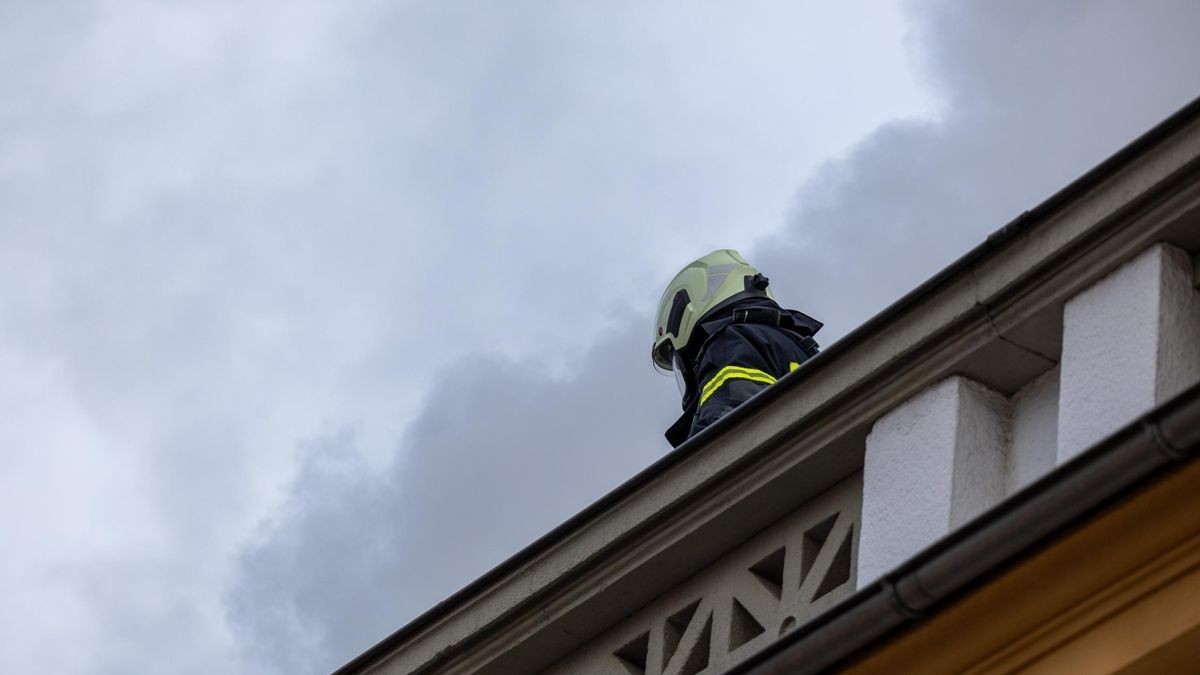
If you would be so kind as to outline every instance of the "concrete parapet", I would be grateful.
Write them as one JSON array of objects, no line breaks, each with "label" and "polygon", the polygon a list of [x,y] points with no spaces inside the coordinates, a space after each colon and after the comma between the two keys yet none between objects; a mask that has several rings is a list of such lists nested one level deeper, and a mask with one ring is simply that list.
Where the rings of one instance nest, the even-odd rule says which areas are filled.
[{"label": "concrete parapet", "polygon": [[1007,399],[975,382],[954,375],[934,385],[887,413],[876,422],[866,442],[858,581],[861,588],[951,530],[1000,500],[1004,494],[1006,469]]},{"label": "concrete parapet", "polygon": [[1158,243],[1069,300],[1064,307],[1064,332],[1058,430],[1058,463],[1065,461],[1200,378],[1200,296],[1195,289],[1193,264],[1189,254],[1169,245]]},{"label": "concrete parapet", "polygon": [[826,609],[854,590],[855,553],[854,548],[861,485],[857,474],[822,493],[759,534],[727,553],[724,557],[543,671],[541,675],[696,675],[720,672]]},{"label": "concrete parapet", "polygon": [[1060,382],[1060,369],[1056,367],[1025,386],[1014,395],[1010,402],[1011,422],[1010,426],[1006,494],[1012,494],[1052,470],[1056,466],[1057,444],[1058,405]]}]

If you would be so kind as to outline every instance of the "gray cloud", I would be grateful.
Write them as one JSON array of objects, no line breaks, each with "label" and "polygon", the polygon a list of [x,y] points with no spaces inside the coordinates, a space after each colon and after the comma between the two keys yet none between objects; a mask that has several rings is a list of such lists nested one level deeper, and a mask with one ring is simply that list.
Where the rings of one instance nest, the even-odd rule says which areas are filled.
[{"label": "gray cloud", "polygon": [[[675,262],[679,241],[718,244],[734,222],[744,242],[769,228],[798,178],[884,120],[929,108],[900,57],[898,12],[865,0],[820,8],[822,20],[856,29],[856,45],[813,21],[813,9],[794,3],[617,2],[591,6],[519,1],[481,11],[476,4],[444,1],[112,0],[0,2],[0,435],[0,528],[8,549],[0,562],[0,672],[260,672],[236,657],[243,642],[259,640],[272,663],[329,664],[443,594],[646,462],[644,454],[616,452],[593,486],[566,486],[525,517],[517,501],[497,524],[492,546],[439,573],[420,553],[443,548],[418,476],[436,473],[432,431],[402,433],[419,414],[452,405],[448,387],[480,389],[462,363],[515,381],[495,401],[523,403],[509,392],[586,375],[579,356],[609,333],[625,335],[627,309]],[[325,523],[337,523],[343,542],[365,542],[364,579],[406,558],[395,579],[419,579],[424,596],[394,580],[398,598],[356,636],[332,628],[333,608],[353,563],[343,555],[320,561],[313,545]],[[287,536],[314,558],[302,568],[278,557]],[[242,545],[269,514],[258,548],[239,558]],[[420,515],[389,539],[400,506]],[[875,83],[858,91],[834,86],[843,76]],[[220,588],[234,587],[229,623]],[[585,403],[555,387],[537,394]],[[545,420],[530,416],[529,447]],[[831,70],[814,57],[845,54]],[[569,459],[530,461],[531,472]]]},{"label": "gray cloud", "polygon": [[296,495],[279,521],[268,527],[265,539],[246,553],[239,582],[228,595],[233,621],[255,639],[245,641],[252,656],[287,673],[329,670],[512,553],[516,544],[533,540],[662,454],[662,421],[677,408],[669,390],[646,385],[654,375],[645,362],[643,326],[633,324],[621,332],[606,334],[597,347],[579,356],[585,365],[570,379],[554,380],[537,360],[517,361],[480,356],[443,372],[423,411],[404,438],[405,453],[380,473],[356,463],[352,437],[342,436],[315,446],[293,488]]},{"label": "gray cloud", "polygon": [[[290,672],[333,668],[641,468],[667,448],[659,435],[676,410],[672,391],[654,380],[644,362],[646,309],[613,313],[618,329],[601,334],[595,347],[572,361],[573,374],[548,381],[540,361],[476,358],[439,374],[439,384],[404,438],[400,457],[380,473],[353,466],[353,439],[343,437],[313,453],[294,484],[288,506],[247,551],[229,598],[232,619],[255,657]],[[1200,9],[1185,1],[1131,4],[1114,1],[1048,6],[1035,1],[972,6],[949,2],[912,3],[909,10],[916,21],[911,46],[945,104],[939,120],[888,123],[807,183],[797,192],[787,227],[752,246],[753,259],[774,278],[780,298],[829,322],[826,341],[847,331],[1026,208],[1039,201],[1200,92],[1195,68],[1200,51],[1186,27],[1200,25]],[[695,252],[681,242],[663,278]],[[646,303],[656,299],[656,288],[644,291]]]},{"label": "gray cloud", "polygon": [[756,247],[755,262],[773,271],[777,292],[828,322],[827,338],[845,333],[981,241],[993,231],[1046,198],[1200,93],[1200,71],[1180,66],[1197,61],[1200,50],[1186,28],[1200,19],[1200,7],[1188,2],[1163,0],[1132,6],[1122,2],[994,3],[911,2],[909,8],[916,21],[911,45],[947,106],[937,121],[901,121],[886,124],[843,158],[830,164],[798,192],[788,227]]}]

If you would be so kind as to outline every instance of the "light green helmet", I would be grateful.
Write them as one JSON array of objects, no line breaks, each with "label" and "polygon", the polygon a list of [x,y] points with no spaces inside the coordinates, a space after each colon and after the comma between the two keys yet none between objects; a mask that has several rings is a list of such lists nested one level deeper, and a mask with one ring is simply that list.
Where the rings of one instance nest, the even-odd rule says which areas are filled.
[{"label": "light green helmet", "polygon": [[685,349],[693,335],[693,329],[705,316],[714,310],[746,297],[775,297],[767,288],[767,280],[736,251],[722,248],[694,261],[681,270],[669,284],[660,301],[654,335],[652,358],[656,366],[673,371],[672,354]]}]

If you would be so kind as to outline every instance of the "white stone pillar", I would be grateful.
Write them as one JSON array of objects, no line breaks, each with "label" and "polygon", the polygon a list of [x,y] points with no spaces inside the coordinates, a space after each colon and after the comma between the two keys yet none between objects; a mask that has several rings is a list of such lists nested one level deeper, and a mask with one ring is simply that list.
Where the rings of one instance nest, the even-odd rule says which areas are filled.
[{"label": "white stone pillar", "polygon": [[1010,424],[1008,458],[1008,480],[1006,495],[1012,494],[1053,470],[1056,466],[1058,410],[1060,379],[1059,369],[1055,367],[1023,387],[1010,400]]},{"label": "white stone pillar", "polygon": [[1193,262],[1185,252],[1165,244],[1155,245],[1065,303],[1058,426],[1058,463],[1070,459],[1162,401],[1200,380],[1200,299],[1193,285]]},{"label": "white stone pillar", "polygon": [[1004,493],[1006,474],[1007,401],[1003,396],[975,382],[957,376],[941,381],[887,413],[875,423],[866,441],[863,481],[863,497],[858,565],[858,586],[863,587],[950,531],[1000,500]]}]

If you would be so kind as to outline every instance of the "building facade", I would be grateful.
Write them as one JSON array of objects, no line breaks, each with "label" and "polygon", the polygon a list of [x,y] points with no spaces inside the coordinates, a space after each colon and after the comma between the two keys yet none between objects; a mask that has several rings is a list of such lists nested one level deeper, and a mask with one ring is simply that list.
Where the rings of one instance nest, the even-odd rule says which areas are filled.
[{"label": "building facade", "polygon": [[1200,107],[1197,101],[1052,197],[994,233],[983,244],[761,394],[488,574],[341,668],[344,673],[413,673],[706,675],[779,672],[1200,672],[1200,579],[1200,471],[1193,459],[1200,440],[1200,273]]}]

